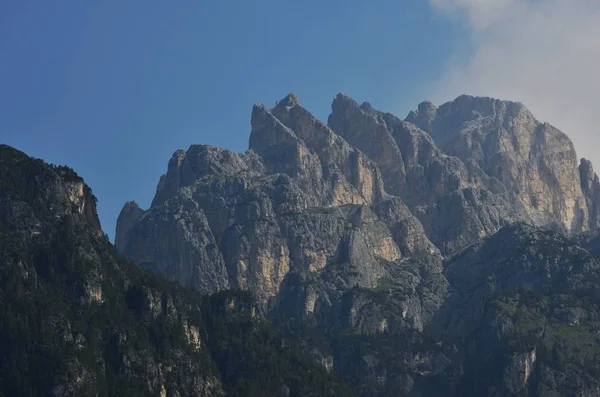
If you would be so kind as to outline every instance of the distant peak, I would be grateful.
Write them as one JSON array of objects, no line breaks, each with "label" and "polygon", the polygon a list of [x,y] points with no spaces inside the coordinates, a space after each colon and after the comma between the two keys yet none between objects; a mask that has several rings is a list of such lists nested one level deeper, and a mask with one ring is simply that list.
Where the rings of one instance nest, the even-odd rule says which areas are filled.
[{"label": "distant peak", "polygon": [[579,168],[581,181],[584,192],[588,192],[591,188],[593,181],[598,178],[595,172],[591,161],[584,158],[582,158],[580,164]]},{"label": "distant peak", "polygon": [[589,160],[585,158],[581,158],[580,162],[581,166],[591,169],[593,169],[592,162]]},{"label": "distant peak", "polygon": [[178,148],[173,154],[170,161],[170,165],[171,163],[174,165],[179,166],[184,159],[186,158],[187,154],[187,153],[184,149]]},{"label": "distant peak", "polygon": [[338,93],[334,99],[334,102],[349,102],[356,103],[353,99],[344,93]]},{"label": "distant peak", "polygon": [[173,153],[172,158],[180,158],[185,156],[186,155],[186,151],[183,149],[179,148]]},{"label": "distant peak", "polygon": [[373,106],[368,102],[363,102],[360,106],[361,109],[366,112],[370,112],[370,111],[374,110]]},{"label": "distant peak", "polygon": [[137,202],[135,201],[130,201],[125,204],[124,209],[133,209],[140,208]]},{"label": "distant peak", "polygon": [[208,144],[193,144],[189,146],[188,151],[189,153],[194,152],[199,152],[218,151],[223,151],[223,149],[217,146],[212,145]]},{"label": "distant peak", "polygon": [[359,108],[358,104],[355,100],[343,93],[338,93],[334,99],[331,106],[334,113],[337,111],[341,111],[345,112],[350,110],[354,112],[354,109]]},{"label": "distant peak", "polygon": [[289,93],[286,97],[281,100],[277,102],[276,106],[284,106],[288,107],[301,106],[301,104],[299,98],[296,94],[292,92],[293,93]]},{"label": "distant peak", "polygon": [[253,112],[259,112],[268,111],[268,108],[262,103],[257,103],[253,105]]},{"label": "distant peak", "polygon": [[420,128],[429,133],[433,132],[432,131],[432,124],[436,117],[438,113],[438,109],[433,103],[428,101],[424,101],[419,104],[417,109],[410,112],[406,118],[405,121],[412,123],[416,125]]},{"label": "distant peak", "polygon": [[428,101],[422,101],[418,106],[418,111],[421,112],[425,112],[430,111],[436,109],[436,107],[432,102]]},{"label": "distant peak", "polygon": [[475,96],[463,94],[452,101],[444,104],[439,107],[440,114],[445,114],[453,111],[457,109],[463,109],[461,110],[472,109],[484,113],[494,114],[498,109],[506,109],[513,113],[523,111],[529,112],[527,108],[522,103],[508,100],[503,100],[491,97],[481,96]]}]

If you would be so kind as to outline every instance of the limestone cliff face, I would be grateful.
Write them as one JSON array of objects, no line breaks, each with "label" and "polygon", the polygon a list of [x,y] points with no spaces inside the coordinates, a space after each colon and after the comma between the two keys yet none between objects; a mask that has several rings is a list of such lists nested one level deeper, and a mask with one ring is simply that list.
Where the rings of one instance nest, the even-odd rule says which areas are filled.
[{"label": "limestone cliff face", "polygon": [[512,200],[518,200],[528,220],[539,225],[557,222],[569,233],[576,234],[594,227],[580,178],[577,158],[573,143],[565,134],[548,124],[539,122],[522,104],[488,98],[461,96],[454,101],[443,105],[436,109],[430,105],[420,107],[418,111],[410,114],[407,119],[427,131],[445,153],[459,158],[466,164],[472,163],[488,177],[498,181]]},{"label": "limestone cliff face", "polygon": [[262,105],[254,106],[252,118],[252,129],[249,148],[264,158],[271,172],[285,173],[295,178],[306,193],[319,199],[319,205],[371,204],[381,200],[384,195],[383,181],[377,165],[363,153],[351,146],[344,140],[300,105],[299,99],[291,93],[270,110]]},{"label": "limestone cliff face", "polygon": [[401,151],[396,141],[391,135],[383,118],[367,103],[360,106],[353,100],[340,93],[332,103],[333,114],[329,119],[329,126],[335,131],[339,131],[341,136],[354,146],[359,148],[379,165],[386,185],[386,189],[389,193],[396,194],[400,193],[405,186],[406,180],[405,165]]},{"label": "limestone cliff face", "polygon": [[[436,144],[429,134],[412,123],[403,121],[388,113],[379,112],[368,105],[358,107],[353,100],[341,95],[334,100],[329,122],[333,129],[376,160],[381,167],[387,190],[402,198],[422,224],[431,240],[445,253],[450,253],[481,237],[494,232],[504,225],[527,216],[521,207],[514,205],[506,194],[506,188],[495,178],[489,177],[476,163],[464,161],[458,157],[445,154]],[[421,104],[419,110],[427,116],[422,125],[427,127],[437,114],[430,104]],[[403,162],[402,172],[392,169],[387,165],[390,158]],[[385,142],[378,146],[372,142]],[[390,149],[395,154],[389,155]]]},{"label": "limestone cliff face", "polygon": [[[161,178],[151,208],[145,212],[130,202],[123,210],[118,222],[116,244],[119,250],[142,266],[206,293],[229,288],[250,290],[258,300],[263,311],[299,311],[300,315],[325,318],[325,314],[338,310],[343,293],[353,288],[373,289],[393,276],[395,264],[417,253],[439,256],[439,251],[426,235],[422,226],[399,197],[394,197],[385,192],[384,182],[378,164],[364,153],[350,144],[303,108],[295,95],[290,94],[271,109],[257,104],[252,113],[249,152],[240,155],[214,147],[194,145],[186,151],[178,150],[170,160],[167,173]],[[314,286],[302,294],[300,306],[290,303],[288,289],[297,278],[314,280]],[[420,314],[421,305],[417,298],[413,312]]]},{"label": "limestone cliff face", "polygon": [[[579,167],[573,144],[566,135],[548,124],[538,122],[524,106],[518,103],[485,98],[462,96],[437,108],[429,102],[422,103],[402,121],[390,114],[379,112],[367,104],[359,107],[352,99],[339,95],[333,103],[329,123],[335,131],[375,160],[380,166],[388,191],[403,198],[422,223],[428,235],[444,253],[450,253],[517,220],[524,220],[536,225],[561,229],[572,235],[598,227],[594,170],[585,161]],[[403,174],[389,166],[390,159],[404,162]]]},{"label": "limestone cliff face", "polygon": [[[218,248],[203,211],[198,206],[195,202],[183,197],[185,190],[180,192],[179,200],[168,200],[160,206],[151,209],[143,214],[136,214],[139,221],[135,226],[135,233],[130,233],[127,241],[121,245],[126,253],[131,253],[131,257],[141,266],[157,273],[166,275],[170,279],[186,286],[190,286],[205,294],[210,294],[229,287],[225,265],[222,255]],[[169,216],[165,217],[166,212]]]},{"label": "limestone cliff face", "polygon": [[[404,120],[340,94],[334,99],[327,125],[320,121],[302,106],[297,96],[292,93],[270,108],[260,104],[253,107],[248,153],[240,154],[202,144],[176,151],[169,162],[167,173],[160,179],[152,206],[145,212],[132,203],[125,206],[117,224],[117,249],[143,266],[206,293],[228,288],[250,290],[258,299],[263,313],[277,313],[310,318],[319,323],[335,315],[344,324],[372,333],[381,330],[424,329],[443,302],[448,284],[442,273],[442,256],[448,256],[515,222],[523,221],[573,234],[596,228],[599,221],[600,184],[588,161],[578,166],[572,142],[562,132],[537,121],[521,103],[463,96],[438,108],[425,101]],[[392,299],[383,304],[372,295],[373,291],[402,291],[400,300]]]}]

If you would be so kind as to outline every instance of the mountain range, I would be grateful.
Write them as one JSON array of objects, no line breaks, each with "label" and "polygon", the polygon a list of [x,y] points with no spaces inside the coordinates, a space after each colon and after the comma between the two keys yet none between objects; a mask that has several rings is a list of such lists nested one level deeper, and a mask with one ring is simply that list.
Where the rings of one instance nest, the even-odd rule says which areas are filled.
[{"label": "mountain range", "polygon": [[292,93],[269,108],[261,104],[253,106],[248,151],[240,154],[204,144],[175,151],[148,210],[127,202],[118,218],[114,248],[101,231],[91,190],[71,169],[48,165],[6,146],[0,148],[0,240],[5,248],[0,254],[1,341],[0,394],[74,396],[84,395],[237,396],[337,396],[600,396],[600,181],[589,160],[578,159],[573,143],[561,130],[539,121],[520,103],[464,95],[438,107],[423,101],[404,120],[338,93],[326,124],[313,116]]}]

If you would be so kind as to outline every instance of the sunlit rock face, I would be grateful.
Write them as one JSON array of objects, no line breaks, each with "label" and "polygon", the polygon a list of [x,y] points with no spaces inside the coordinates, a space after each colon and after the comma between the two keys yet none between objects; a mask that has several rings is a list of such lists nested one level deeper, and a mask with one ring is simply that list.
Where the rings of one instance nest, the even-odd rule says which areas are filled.
[{"label": "sunlit rock face", "polygon": [[[343,291],[354,287],[375,288],[379,280],[387,275],[390,264],[420,250],[435,254],[439,251],[428,239],[420,223],[401,200],[386,193],[383,178],[377,163],[303,108],[296,95],[290,94],[271,109],[263,105],[253,106],[248,153],[240,154],[209,146],[193,145],[187,151],[177,150],[170,160],[167,173],[160,179],[151,208],[144,212],[133,202],[125,206],[118,221],[116,243],[119,250],[142,266],[206,293],[232,288],[252,291],[265,312],[276,308],[290,276],[300,274],[332,278],[340,287],[323,282],[327,290]],[[317,303],[330,298],[318,287],[319,292],[307,297],[304,307],[322,307]]]},{"label": "sunlit rock face", "polygon": [[[402,121],[390,114],[376,111],[367,103],[359,106],[352,100],[340,94],[333,103],[328,125],[355,146],[371,156],[379,165],[388,191],[403,198],[424,226],[430,238],[446,255],[515,221],[526,221],[538,226],[560,229],[571,236],[598,227],[598,183],[590,162],[584,161],[579,164],[573,144],[565,134],[548,124],[539,122],[522,104],[488,98],[462,96],[437,108],[429,102],[422,103]],[[404,161],[403,171],[390,166],[391,158],[393,163]]]},{"label": "sunlit rock face", "polygon": [[[555,222],[568,233],[575,234],[596,227],[594,216],[589,214],[595,210],[586,201],[586,193],[582,190],[587,181],[583,181],[579,171],[579,163],[574,146],[569,137],[549,124],[540,122],[520,103],[484,98],[461,96],[454,101],[443,105],[436,109],[428,106],[410,114],[407,119],[427,131],[442,150],[449,155],[458,157],[467,165],[482,172],[485,179],[490,179],[507,193],[511,200],[521,206],[525,218],[535,224],[542,226]],[[585,178],[594,178],[590,169]]]},{"label": "sunlit rock face", "polygon": [[449,255],[517,220],[574,234],[596,228],[599,221],[600,185],[589,161],[578,162],[573,145],[566,135],[547,124],[539,123],[523,105],[512,102],[464,96],[439,107],[424,101],[403,120],[339,93],[334,100],[327,125],[305,110],[296,94],[289,94],[272,108],[261,104],[253,106],[248,153],[240,154],[203,144],[175,152],[159,182],[151,208],[144,212],[134,203],[126,204],[117,223],[116,248],[143,266],[206,293],[234,287],[254,292],[266,313],[282,303],[287,281],[302,273],[324,284],[307,292],[303,306],[310,313],[335,307],[336,296],[352,287],[376,288],[378,280],[386,279],[396,264],[415,255]]}]

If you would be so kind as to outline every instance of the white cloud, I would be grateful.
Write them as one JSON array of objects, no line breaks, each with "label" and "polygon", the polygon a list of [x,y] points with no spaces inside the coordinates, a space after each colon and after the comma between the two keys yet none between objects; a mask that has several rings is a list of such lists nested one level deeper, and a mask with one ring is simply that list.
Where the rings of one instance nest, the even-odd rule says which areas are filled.
[{"label": "white cloud", "polygon": [[433,96],[437,102],[444,101],[463,93],[488,96],[519,101],[525,104],[538,119],[550,122],[565,132],[574,140],[579,155],[592,159],[600,172],[600,119],[599,115],[600,75],[600,0],[429,0],[435,9],[466,24],[470,36],[472,51],[466,60],[458,57],[450,62],[441,82],[437,83]]}]

